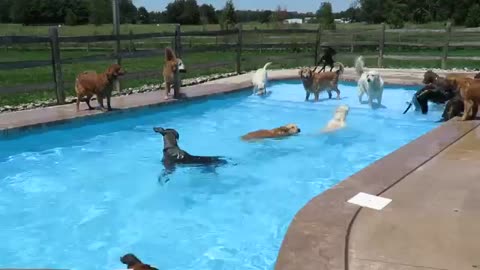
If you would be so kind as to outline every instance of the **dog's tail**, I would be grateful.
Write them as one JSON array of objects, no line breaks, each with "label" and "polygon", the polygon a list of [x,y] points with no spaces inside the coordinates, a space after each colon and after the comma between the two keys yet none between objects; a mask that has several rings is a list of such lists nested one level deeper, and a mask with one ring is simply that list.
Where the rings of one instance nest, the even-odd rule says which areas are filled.
[{"label": "dog's tail", "polygon": [[268,67],[269,66],[273,63],[271,62],[269,62],[264,65],[263,70],[266,70]]},{"label": "dog's tail", "polygon": [[171,61],[176,59],[176,57],[174,51],[170,48],[166,47],[168,48],[165,48],[165,60],[167,61]]},{"label": "dog's tail", "polygon": [[414,102],[409,102],[407,107],[405,111],[404,110],[403,114],[406,114],[409,110],[411,107],[413,103]]},{"label": "dog's tail", "polygon": [[342,75],[343,74],[345,69],[344,65],[340,62],[337,62],[335,63],[339,68],[336,72],[338,76]]},{"label": "dog's tail", "polygon": [[357,74],[359,76],[363,74],[365,66],[365,63],[363,59],[363,56],[359,56],[355,61],[355,70]]}]

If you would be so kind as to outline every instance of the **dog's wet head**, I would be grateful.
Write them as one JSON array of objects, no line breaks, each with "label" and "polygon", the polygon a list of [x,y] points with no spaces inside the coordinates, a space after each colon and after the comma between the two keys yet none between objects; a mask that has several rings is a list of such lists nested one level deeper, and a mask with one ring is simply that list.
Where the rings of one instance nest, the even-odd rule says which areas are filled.
[{"label": "dog's wet head", "polygon": [[294,135],[297,134],[301,132],[301,129],[295,124],[288,124],[283,127],[286,133],[290,135]]},{"label": "dog's wet head", "polygon": [[187,71],[185,66],[182,60],[182,59],[177,58],[177,67],[179,72],[182,73],[186,73]]},{"label": "dog's wet head", "polygon": [[120,65],[116,64],[112,64],[107,70],[106,73],[109,78],[109,79],[116,78],[125,74],[126,72]]},{"label": "dog's wet head", "polygon": [[128,268],[132,267],[137,264],[142,264],[142,263],[134,254],[128,253],[121,257],[120,258],[121,263],[125,264]]},{"label": "dog's wet head", "polygon": [[302,80],[303,79],[308,79],[312,78],[313,74],[313,71],[309,68],[302,68],[299,72],[299,74]]},{"label": "dog's wet head", "polygon": [[334,118],[336,119],[334,120],[344,121],[347,116],[349,111],[349,107],[346,105],[341,105],[339,106],[338,106],[335,112]]},{"label": "dog's wet head", "polygon": [[423,82],[425,84],[430,84],[435,82],[439,77],[440,76],[431,70],[429,70],[425,72]]},{"label": "dog's wet head", "polygon": [[166,129],[159,127],[154,127],[153,129],[156,133],[160,133],[163,137],[164,141],[164,148],[177,146],[178,145],[177,142],[179,139],[179,134],[176,130],[168,128]]},{"label": "dog's wet head", "polygon": [[366,76],[367,80],[368,83],[377,82],[378,82],[380,78],[380,74],[378,72],[374,71],[369,71]]},{"label": "dog's wet head", "polygon": [[326,47],[324,50],[324,52],[326,55],[330,55],[332,56],[336,55],[336,53],[335,49],[334,49],[330,47]]}]

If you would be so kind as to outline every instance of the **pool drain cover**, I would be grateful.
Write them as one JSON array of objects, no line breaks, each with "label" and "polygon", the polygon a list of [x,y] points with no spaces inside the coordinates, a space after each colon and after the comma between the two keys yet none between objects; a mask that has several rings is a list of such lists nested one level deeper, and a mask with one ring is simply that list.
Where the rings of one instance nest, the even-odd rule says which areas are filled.
[{"label": "pool drain cover", "polygon": [[350,203],[369,208],[377,210],[381,210],[386,206],[393,200],[391,199],[385,198],[365,193],[361,192],[360,192],[349,200],[347,201]]}]

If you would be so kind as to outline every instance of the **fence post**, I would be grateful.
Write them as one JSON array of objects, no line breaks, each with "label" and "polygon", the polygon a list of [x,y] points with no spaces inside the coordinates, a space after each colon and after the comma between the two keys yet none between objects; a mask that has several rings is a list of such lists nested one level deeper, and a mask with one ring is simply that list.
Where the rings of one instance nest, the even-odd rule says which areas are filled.
[{"label": "fence post", "polygon": [[385,23],[382,23],[381,25],[381,29],[379,47],[379,52],[378,63],[378,67],[381,68],[383,67],[384,49],[385,43],[385,33],[386,27]]},{"label": "fence post", "polygon": [[319,25],[316,37],[315,47],[314,58],[314,64],[312,65],[316,66],[318,62],[319,49],[321,42],[321,26]]},{"label": "fence post", "polygon": [[[120,14],[118,0],[112,0],[113,22],[113,34],[115,38],[114,52],[116,60],[116,64],[122,65],[121,64],[121,53],[120,32]],[[115,91],[120,92],[121,90],[120,81],[116,78],[113,83],[113,91]]]},{"label": "fence post", "polygon": [[350,49],[350,53],[354,53],[355,37],[356,37],[355,34],[352,34],[351,43]]},{"label": "fence post", "polygon": [[243,39],[242,34],[243,36],[242,29],[242,24],[238,23],[240,24],[237,24],[238,37],[237,44],[236,63],[236,71],[239,75],[241,71],[241,64],[242,46],[242,41]]},{"label": "fence post", "polygon": [[[176,56],[180,58],[182,54],[181,51],[181,31],[180,24],[177,24],[175,28],[174,47],[175,52]],[[174,98],[176,99],[180,99],[180,95],[181,81],[180,74],[178,69],[177,67],[174,77]]]},{"label": "fence post", "polygon": [[446,69],[447,67],[447,60],[448,56],[449,44],[451,33],[451,23],[449,20],[446,25],[446,29],[445,42],[443,49],[443,52],[441,66],[442,69]]},{"label": "fence post", "polygon": [[181,58],[183,54],[182,50],[181,35],[181,28],[180,24],[177,24],[175,27],[175,37],[174,42],[175,48],[174,46],[175,52],[177,57]]},{"label": "fence post", "polygon": [[133,31],[134,30],[130,29],[129,34],[129,51],[131,52],[136,51],[135,45],[133,37]]},{"label": "fence post", "polygon": [[60,52],[60,48],[58,34],[58,27],[51,27],[49,30],[51,53],[53,73],[55,85],[56,92],[57,104],[64,104],[65,102],[64,82],[63,78],[61,60]]}]

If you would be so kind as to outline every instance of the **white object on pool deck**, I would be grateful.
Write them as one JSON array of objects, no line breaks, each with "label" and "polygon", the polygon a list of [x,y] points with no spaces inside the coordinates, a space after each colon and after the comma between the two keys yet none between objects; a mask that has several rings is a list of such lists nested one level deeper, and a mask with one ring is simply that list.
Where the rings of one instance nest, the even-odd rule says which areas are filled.
[{"label": "white object on pool deck", "polygon": [[360,192],[349,200],[347,201],[350,203],[358,205],[364,207],[371,208],[377,210],[381,210],[386,206],[393,200],[391,199],[385,198],[365,193],[361,192]]}]

